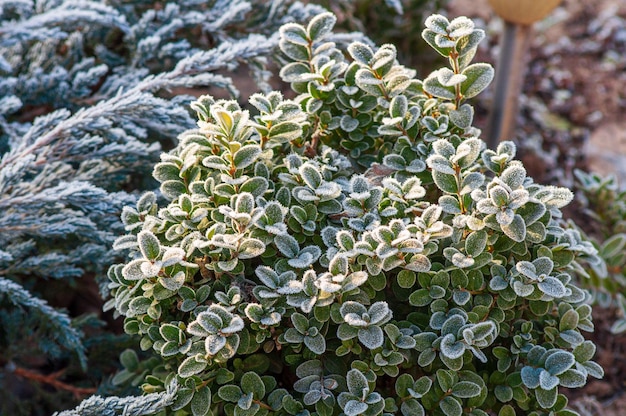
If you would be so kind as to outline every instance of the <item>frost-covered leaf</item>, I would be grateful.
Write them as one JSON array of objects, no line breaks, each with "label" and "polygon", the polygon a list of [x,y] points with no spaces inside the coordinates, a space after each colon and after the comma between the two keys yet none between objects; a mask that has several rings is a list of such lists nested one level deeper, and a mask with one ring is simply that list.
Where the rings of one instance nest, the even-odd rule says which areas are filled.
[{"label": "frost-covered leaf", "polygon": [[479,395],[481,391],[481,387],[477,384],[473,382],[469,381],[460,381],[455,384],[452,389],[452,395],[458,398],[468,398],[475,397]]},{"label": "frost-covered leaf", "polygon": [[311,40],[316,41],[322,38],[332,31],[336,21],[335,15],[331,13],[322,13],[312,18],[307,27],[307,32]]},{"label": "frost-covered leaf", "polygon": [[196,355],[189,357],[182,362],[178,369],[178,375],[183,378],[187,378],[197,374],[201,372],[205,369],[208,364],[202,355]]},{"label": "frost-covered leaf", "polygon": [[139,247],[144,257],[149,260],[154,261],[159,257],[161,249],[159,240],[152,232],[148,231],[141,231],[137,236]]},{"label": "frost-covered leaf", "polygon": [[549,409],[553,407],[557,400],[558,391],[558,387],[555,387],[549,390],[545,390],[541,388],[537,388],[535,391],[535,396],[540,406],[545,409]]},{"label": "frost-covered leaf", "polygon": [[494,76],[494,71],[491,65],[484,63],[476,63],[465,68],[462,73],[466,78],[461,85],[461,93],[465,99],[471,98],[477,95],[485,89],[491,82]]},{"label": "frost-covered leaf", "polygon": [[462,406],[460,402],[456,399],[450,396],[443,399],[439,404],[440,408],[446,416],[461,416],[463,412]]},{"label": "frost-covered leaf", "polygon": [[551,276],[547,277],[537,285],[541,291],[550,296],[556,298],[560,298],[566,296],[568,292],[566,288],[560,280]]},{"label": "frost-covered leaf", "polygon": [[300,249],[298,243],[296,239],[290,235],[285,234],[275,236],[274,242],[279,251],[284,255],[289,258],[294,258],[298,256]]},{"label": "frost-covered leaf", "polygon": [[364,65],[369,65],[374,56],[374,54],[370,47],[362,43],[358,42],[352,42],[348,47],[348,51],[351,57],[356,61]]},{"label": "frost-covered leaf", "polygon": [[523,218],[519,214],[515,214],[510,224],[506,225],[501,225],[501,229],[508,237],[517,242],[521,242],[525,240],[526,236],[526,225]]}]

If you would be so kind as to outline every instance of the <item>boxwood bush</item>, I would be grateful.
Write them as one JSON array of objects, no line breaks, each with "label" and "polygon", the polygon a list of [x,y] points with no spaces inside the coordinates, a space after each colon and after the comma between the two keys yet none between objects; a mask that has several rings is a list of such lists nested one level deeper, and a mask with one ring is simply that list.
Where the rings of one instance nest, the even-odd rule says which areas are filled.
[{"label": "boxwood bush", "polygon": [[560,209],[573,199],[569,189],[535,184],[515,155],[515,144],[503,141],[496,149],[487,149],[473,123],[473,108],[465,102],[486,88],[494,75],[490,65],[470,62],[484,33],[467,18],[428,17],[422,36],[449,64],[420,81],[412,70],[398,64],[393,44],[375,48],[355,41],[344,50],[328,39],[336,19],[330,12],[315,16],[306,27],[292,22],[280,28],[281,78],[292,86],[296,98],[288,100],[278,91],[250,96],[250,111],[234,101],[200,97],[192,106],[198,117],[198,129],[183,132],[175,149],[163,155],[153,171],[163,199],[147,192],[134,207],[125,208],[122,218],[128,234],[117,239],[116,248],[130,251],[128,262],[110,267],[111,307],[124,317],[125,332],[139,336],[141,348],[155,356],[142,362],[132,350],[125,353],[123,377],[145,374],[142,389],[148,393],[178,388],[171,415],[265,415],[322,416],[427,415],[574,415],[559,388],[583,387],[588,377],[602,377],[603,371],[592,359],[596,347],[580,333],[593,330],[587,293],[572,282],[583,261],[597,256],[595,249],[563,221]]}]

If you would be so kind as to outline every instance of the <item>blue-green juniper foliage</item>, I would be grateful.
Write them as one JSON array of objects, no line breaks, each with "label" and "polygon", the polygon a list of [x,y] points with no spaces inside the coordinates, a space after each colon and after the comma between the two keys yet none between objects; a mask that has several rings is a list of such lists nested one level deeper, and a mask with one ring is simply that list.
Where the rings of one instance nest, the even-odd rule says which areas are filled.
[{"label": "blue-green juniper foliage", "polygon": [[324,12],[304,26],[290,22],[280,28],[281,76],[297,94],[292,101],[278,92],[250,96],[250,112],[235,101],[203,96],[191,105],[198,117],[198,127],[180,134],[178,147],[163,155],[152,171],[167,202],[161,205],[154,193],[146,193],[135,206],[125,208],[122,217],[128,234],[116,240],[115,248],[129,251],[128,261],[109,268],[110,307],[125,317],[125,331],[140,338],[140,348],[158,357],[149,368],[141,388],[151,394],[178,385],[176,397],[167,414],[324,416],[425,415],[574,415],[558,387],[582,387],[589,376],[602,378],[602,370],[592,359],[596,347],[580,333],[593,330],[587,294],[571,281],[583,260],[596,255],[592,245],[576,244],[578,232],[565,226],[560,209],[573,199],[569,189],[535,184],[515,157],[516,149],[510,141],[488,150],[472,124],[474,111],[466,101],[486,88],[494,75],[490,65],[471,62],[484,33],[467,18],[428,17],[422,38],[450,63],[420,82],[413,71],[398,64],[394,45],[373,48],[357,41],[343,50],[329,39],[336,17]]}]

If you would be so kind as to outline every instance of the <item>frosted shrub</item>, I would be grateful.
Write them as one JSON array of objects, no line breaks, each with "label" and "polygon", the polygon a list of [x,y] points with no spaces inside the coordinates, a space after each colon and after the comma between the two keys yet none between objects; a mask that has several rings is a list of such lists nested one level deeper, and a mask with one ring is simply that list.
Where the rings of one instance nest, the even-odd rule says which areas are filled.
[{"label": "frosted shrub", "polygon": [[[596,255],[591,245],[575,244],[577,232],[564,228],[560,209],[573,198],[569,189],[535,184],[515,156],[515,147],[510,141],[488,150],[472,125],[473,109],[466,101],[486,88],[494,75],[490,65],[470,62],[484,33],[465,17],[449,20],[436,14],[427,19],[423,39],[450,62],[420,82],[413,71],[398,64],[392,44],[376,48],[354,42],[344,51],[328,39],[336,18],[328,12],[315,17],[306,27],[291,23],[281,27],[279,44],[284,58],[280,75],[298,95],[290,101],[277,92],[250,96],[250,112],[235,102],[202,97],[192,105],[198,116],[198,128],[181,134],[177,148],[162,156],[153,173],[167,202],[159,205],[156,194],[146,193],[134,208],[125,208],[123,218],[128,234],[118,239],[115,247],[131,251],[128,262],[110,267],[111,306],[125,318],[125,332],[139,336],[141,348],[158,357],[148,369],[142,390],[156,392],[174,384],[179,387],[171,411],[196,415],[447,415],[572,415],[559,387],[582,387],[589,376],[602,378],[602,369],[592,361],[596,346],[580,334],[593,329],[586,293],[571,282],[581,257]],[[130,362],[127,373],[147,368]]]},{"label": "frosted shrub", "polygon": [[[0,415],[49,415],[55,410],[73,406],[74,402],[98,389],[100,394],[127,394],[121,386],[112,388],[109,376],[116,371],[117,355],[133,342],[126,336],[121,336],[100,320],[98,286],[106,296],[106,271],[111,264],[124,258],[110,246],[124,230],[120,217],[123,206],[135,203],[140,193],[158,186],[149,174],[164,147],[171,148],[178,132],[194,127],[195,120],[187,107],[196,98],[180,93],[199,88],[232,97],[239,92],[228,74],[241,65],[251,69],[259,86],[266,85],[268,73],[263,69],[268,56],[277,44],[277,30],[283,22],[307,20],[321,11],[320,7],[289,0],[144,1],[140,0],[21,0],[0,2],[0,329]],[[128,408],[127,416],[157,405],[132,407],[126,399],[116,402],[108,398],[109,409]]]}]

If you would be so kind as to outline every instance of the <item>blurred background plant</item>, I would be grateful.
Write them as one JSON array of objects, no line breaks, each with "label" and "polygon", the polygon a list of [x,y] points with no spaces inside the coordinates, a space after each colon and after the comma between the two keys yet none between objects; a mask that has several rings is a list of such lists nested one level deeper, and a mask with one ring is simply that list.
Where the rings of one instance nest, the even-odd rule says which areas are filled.
[{"label": "blurred background plant", "polygon": [[592,294],[594,302],[604,308],[611,308],[615,310],[616,316],[610,331],[616,334],[626,332],[626,191],[620,187],[617,179],[613,176],[603,176],[578,170],[575,172],[578,188],[577,201],[581,206],[581,211],[586,221],[580,222],[582,228],[593,240],[604,263],[590,268],[588,279],[582,279],[581,283],[589,289]]}]

